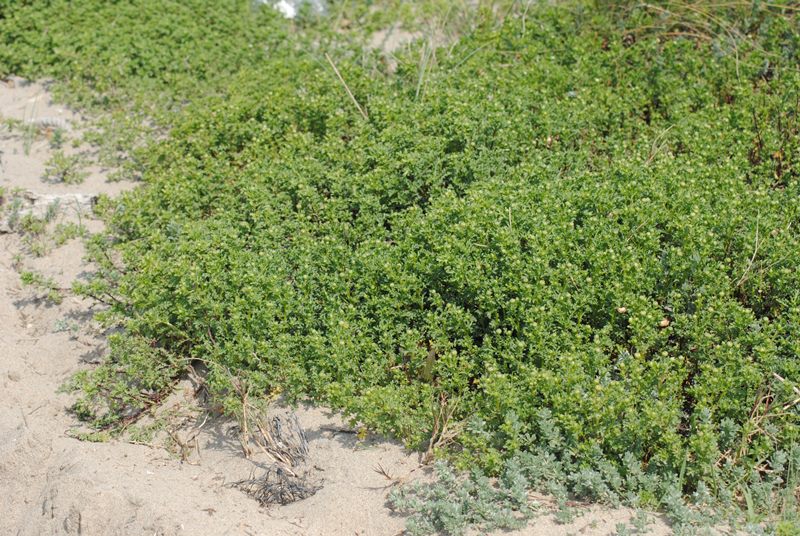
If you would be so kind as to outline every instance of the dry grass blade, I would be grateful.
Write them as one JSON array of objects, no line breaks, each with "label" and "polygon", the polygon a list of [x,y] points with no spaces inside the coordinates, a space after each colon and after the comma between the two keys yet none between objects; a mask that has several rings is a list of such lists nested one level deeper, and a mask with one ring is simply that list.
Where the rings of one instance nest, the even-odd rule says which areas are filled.
[{"label": "dry grass blade", "polygon": [[668,127],[660,133],[654,138],[648,158],[645,165],[649,165],[660,151],[666,145],[667,141],[665,138],[666,134],[674,127],[674,124]]},{"label": "dry grass blade", "polygon": [[450,444],[461,432],[463,428],[463,422],[453,422],[453,417],[458,408],[458,400],[450,400],[445,393],[442,393],[434,407],[433,418],[433,427],[427,450],[423,457],[423,463],[428,463],[433,460],[436,450],[440,449]]},{"label": "dry grass blade", "polygon": [[754,248],[752,255],[741,277],[735,286],[739,287],[745,282],[756,258],[760,246],[759,229],[760,217],[757,217],[756,222]]},{"label": "dry grass blade", "polygon": [[376,467],[373,468],[374,471],[382,476],[388,480],[393,481],[397,480],[379,463],[378,463]]},{"label": "dry grass blade", "polygon": [[411,470],[403,476],[395,476],[390,473],[379,463],[372,469],[377,473],[383,477],[390,482],[386,487],[389,488],[396,486],[401,485],[407,482],[416,471],[424,466],[420,465]]},{"label": "dry grass blade", "polygon": [[336,66],[330,56],[325,52],[325,57],[331,66],[333,70],[339,80],[342,84],[353,103],[356,107],[364,119],[368,121],[368,116],[366,112],[359,103],[352,92]]},{"label": "dry grass blade", "polygon": [[416,89],[415,100],[418,100],[424,84],[425,75],[428,68],[429,61],[434,53],[435,49],[427,43],[424,43],[420,53],[420,61],[418,71],[418,81]]},{"label": "dry grass blade", "polygon": [[[776,395],[771,386],[767,385],[759,389],[748,419],[750,427],[749,431],[743,435],[740,445],[736,453],[727,452],[721,457],[718,464],[724,459],[729,459],[735,462],[742,458],[753,438],[760,435],[765,435],[774,439],[773,435],[763,426],[767,420],[786,416],[788,411],[800,402],[800,396],[796,399],[783,405],[777,404]],[[772,376],[779,382],[788,384],[787,380],[773,371]],[[800,395],[800,388],[790,385],[791,389],[796,395]]]},{"label": "dry grass blade", "polygon": [[[799,397],[783,406],[783,411],[787,411],[793,407],[800,403],[800,388],[793,385],[789,386],[795,394]],[[777,373],[773,371],[773,376],[782,383],[788,383],[787,380]]]}]

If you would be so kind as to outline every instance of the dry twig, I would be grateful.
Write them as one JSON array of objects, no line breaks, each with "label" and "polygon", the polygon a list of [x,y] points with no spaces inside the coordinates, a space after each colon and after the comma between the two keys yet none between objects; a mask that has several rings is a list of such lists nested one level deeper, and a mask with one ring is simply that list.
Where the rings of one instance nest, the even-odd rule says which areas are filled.
[{"label": "dry twig", "polygon": [[366,112],[359,103],[352,92],[336,66],[333,61],[327,53],[325,53],[325,57],[331,66],[339,80],[342,84],[353,103],[356,107],[364,119],[368,121],[368,116]]}]

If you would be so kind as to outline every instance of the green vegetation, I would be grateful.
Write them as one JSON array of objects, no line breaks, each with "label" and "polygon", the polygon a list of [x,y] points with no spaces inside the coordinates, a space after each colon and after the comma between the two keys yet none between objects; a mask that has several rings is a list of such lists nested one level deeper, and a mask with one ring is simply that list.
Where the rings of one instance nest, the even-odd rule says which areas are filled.
[{"label": "green vegetation", "polygon": [[31,287],[39,291],[42,295],[42,299],[52,304],[60,304],[63,300],[62,290],[53,279],[45,276],[39,272],[31,271],[22,271],[20,274],[20,279],[23,285]]},{"label": "green vegetation", "polygon": [[[114,338],[110,360],[74,383],[85,391],[77,410],[98,427],[118,427],[163,398],[191,360],[206,363],[210,391],[228,412],[236,413],[242,394],[309,397],[343,410],[357,422],[462,465],[477,463],[489,473],[517,475],[516,490],[543,487],[552,494],[667,509],[679,523],[696,522],[702,505],[741,507],[750,523],[766,520],[787,534],[796,529],[800,421],[800,124],[800,34],[795,7],[764,3],[631,5],[616,2],[512,3],[459,20],[460,39],[436,50],[428,39],[399,54],[394,73],[378,52],[363,51],[361,39],[384,21],[332,8],[330,17],[289,23],[238,1],[109,3],[81,0],[67,16],[64,2],[33,2],[8,10],[0,24],[0,65],[6,72],[60,78],[64,97],[98,110],[135,110],[170,132],[135,155],[144,185],[103,208],[110,230],[91,244],[99,276],[78,289],[111,305],[106,320],[124,324],[126,335]],[[398,497],[398,507],[416,513],[423,530],[448,530],[484,519],[490,527],[512,518],[464,515],[449,523],[446,490],[439,496]],[[492,497],[481,481],[471,487],[481,500],[525,510],[517,495]],[[344,19],[359,21],[351,30],[340,28]]]},{"label": "green vegetation", "polygon": [[79,184],[83,182],[89,174],[81,168],[85,165],[86,156],[79,154],[71,155],[67,155],[62,151],[56,151],[52,156],[48,163],[44,173],[43,180],[49,182],[69,184]]},{"label": "green vegetation", "polygon": [[78,238],[85,238],[88,234],[88,232],[82,224],[71,222],[64,223],[60,223],[56,225],[53,231],[53,241],[56,246],[61,246],[70,240]]}]

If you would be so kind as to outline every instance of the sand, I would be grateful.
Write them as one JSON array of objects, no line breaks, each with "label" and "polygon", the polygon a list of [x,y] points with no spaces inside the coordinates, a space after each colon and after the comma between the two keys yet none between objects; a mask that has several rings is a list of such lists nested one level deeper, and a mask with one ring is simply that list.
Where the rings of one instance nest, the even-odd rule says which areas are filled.
[{"label": "sand", "polygon": [[[187,449],[167,440],[163,432],[155,438],[135,444],[121,439],[98,443],[77,440],[71,434],[79,424],[68,409],[74,397],[58,390],[74,372],[94,366],[106,350],[106,334],[91,320],[97,305],[66,292],[62,304],[49,304],[38,291],[21,286],[19,271],[34,269],[55,280],[65,290],[75,278],[84,278],[93,268],[83,260],[83,243],[77,238],[57,247],[51,244],[37,258],[18,232],[0,232],[0,534],[7,535],[401,535],[405,520],[388,509],[386,498],[392,483],[376,469],[380,468],[397,478],[427,478],[428,469],[419,465],[420,456],[391,441],[374,437],[359,439],[338,416],[322,408],[304,406],[295,410],[310,442],[310,466],[323,486],[313,497],[285,506],[264,508],[231,484],[263,470],[265,459],[245,459],[235,432],[236,422],[204,413],[187,381],[160,412],[171,432]],[[46,137],[27,138],[21,133],[0,127],[0,188],[24,190],[40,196],[117,194],[135,185],[123,182],[107,182],[108,171],[95,164],[84,183],[70,186],[41,180],[52,149]],[[72,137],[80,130],[84,118],[52,102],[44,86],[14,80],[0,83],[0,116],[25,120],[47,118],[46,122],[69,123]],[[570,525],[558,525],[551,516],[543,517],[518,534],[614,534],[616,525],[631,519],[632,511],[594,508]],[[80,221],[93,231],[102,230],[102,224],[85,210],[65,204],[56,221]],[[665,534],[670,531],[662,519],[656,519],[653,534]],[[65,152],[87,150],[69,146]]]}]

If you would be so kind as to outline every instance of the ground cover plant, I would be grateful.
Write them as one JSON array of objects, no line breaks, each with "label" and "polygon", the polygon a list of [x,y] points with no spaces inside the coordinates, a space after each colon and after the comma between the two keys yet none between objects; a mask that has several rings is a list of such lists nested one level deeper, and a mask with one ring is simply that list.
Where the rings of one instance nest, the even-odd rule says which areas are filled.
[{"label": "ground cover plant", "polygon": [[[99,428],[119,428],[165,395],[190,362],[203,362],[215,401],[236,415],[243,395],[309,397],[343,410],[357,422],[434,455],[503,476],[511,491],[499,492],[502,506],[526,514],[520,490],[540,487],[555,495],[668,509],[680,523],[704,505],[742,508],[749,522],[770,521],[769,530],[796,531],[800,374],[800,147],[798,141],[800,31],[795,7],[781,3],[666,3],[655,5],[573,2],[553,6],[532,2],[479,11],[456,40],[432,53],[428,41],[399,55],[396,71],[325,17],[290,23],[241,3],[221,2],[222,16],[253,30],[244,41],[220,29],[222,45],[257,44],[229,68],[212,54],[202,70],[172,55],[173,31],[143,38],[153,47],[120,47],[100,39],[99,56],[113,49],[121,65],[146,64],[150,70],[114,74],[78,46],[70,72],[63,70],[63,47],[6,43],[0,51],[5,70],[59,77],[104,94],[170,95],[169,135],[148,147],[141,163],[144,184],[134,192],[101,204],[110,229],[90,244],[100,275],[77,290],[109,304],[106,320],[124,325],[105,364],[75,381],[84,391],[78,410]],[[484,504],[449,492],[447,476],[440,495],[396,495],[396,507],[416,513],[417,528],[452,532],[484,518],[492,527],[520,520],[504,510],[484,517],[449,506]],[[3,7],[0,31],[8,37],[31,27],[24,8]],[[174,46],[202,55],[205,36],[190,34]],[[30,2],[44,22],[64,4]],[[217,14],[198,2],[185,20]],[[118,34],[127,26],[98,24],[101,37]],[[474,494],[491,498],[486,482],[478,480]],[[143,77],[159,87],[136,94]],[[47,38],[67,43],[73,29]],[[172,90],[174,67],[185,90]]]}]

